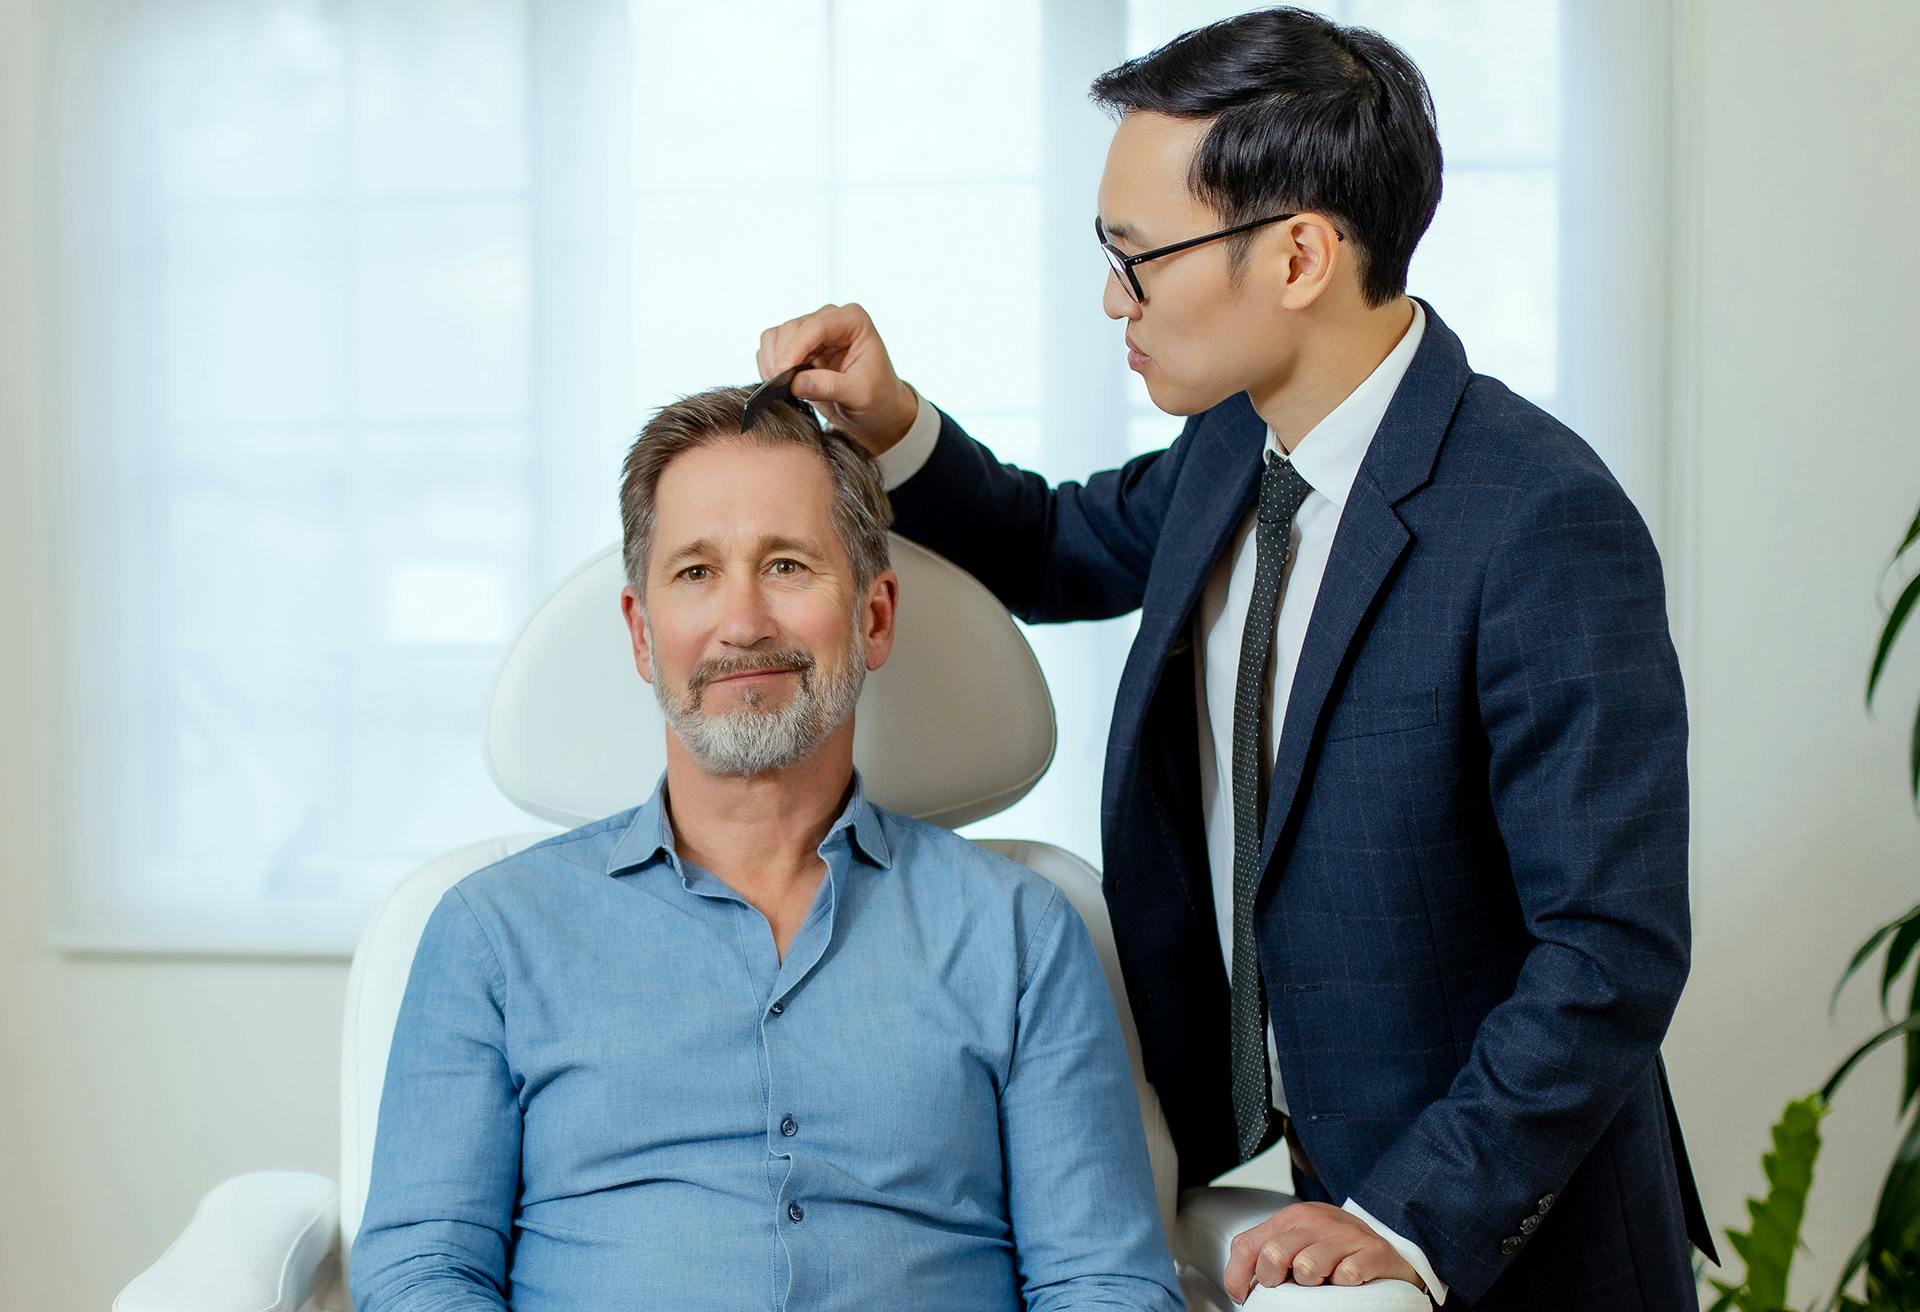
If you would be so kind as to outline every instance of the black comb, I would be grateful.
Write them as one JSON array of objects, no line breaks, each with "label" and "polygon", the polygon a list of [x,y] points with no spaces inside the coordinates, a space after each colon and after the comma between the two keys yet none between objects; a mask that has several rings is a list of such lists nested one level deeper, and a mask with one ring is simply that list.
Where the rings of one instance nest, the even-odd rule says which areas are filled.
[{"label": "black comb", "polygon": [[761,415],[774,405],[783,402],[796,406],[813,418],[813,412],[805,402],[793,396],[791,386],[796,375],[808,366],[803,362],[787,369],[766,380],[753,390],[744,403],[741,416],[741,432],[749,431]]}]

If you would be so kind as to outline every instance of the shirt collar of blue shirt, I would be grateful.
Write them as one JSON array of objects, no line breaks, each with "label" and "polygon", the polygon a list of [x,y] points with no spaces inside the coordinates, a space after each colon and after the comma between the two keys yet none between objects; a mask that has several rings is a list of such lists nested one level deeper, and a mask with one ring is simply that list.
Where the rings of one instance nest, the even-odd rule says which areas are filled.
[{"label": "shirt collar of blue shirt", "polygon": [[[608,857],[607,874],[616,875],[647,865],[663,855],[684,881],[690,878],[676,851],[667,809],[666,776],[664,771],[649,799],[633,811],[627,826]],[[840,834],[847,833],[852,850],[877,868],[891,868],[892,856],[878,812],[865,798],[862,777],[854,770],[849,800],[819,846],[822,857]]]}]

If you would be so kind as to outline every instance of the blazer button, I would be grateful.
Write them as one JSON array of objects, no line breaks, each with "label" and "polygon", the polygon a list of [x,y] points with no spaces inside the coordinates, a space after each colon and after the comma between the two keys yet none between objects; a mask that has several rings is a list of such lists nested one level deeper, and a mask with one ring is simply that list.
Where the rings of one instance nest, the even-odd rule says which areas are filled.
[{"label": "blazer button", "polygon": [[1556,1200],[1556,1195],[1549,1193],[1540,1198],[1537,1204],[1537,1209],[1539,1213],[1543,1214],[1549,1210]]},{"label": "blazer button", "polygon": [[1510,1256],[1518,1251],[1524,1242],[1520,1236],[1510,1236],[1502,1241],[1500,1247],[1501,1254]]},{"label": "blazer button", "polygon": [[1540,1224],[1540,1216],[1532,1215],[1523,1219],[1519,1226],[1523,1235],[1530,1236]]}]

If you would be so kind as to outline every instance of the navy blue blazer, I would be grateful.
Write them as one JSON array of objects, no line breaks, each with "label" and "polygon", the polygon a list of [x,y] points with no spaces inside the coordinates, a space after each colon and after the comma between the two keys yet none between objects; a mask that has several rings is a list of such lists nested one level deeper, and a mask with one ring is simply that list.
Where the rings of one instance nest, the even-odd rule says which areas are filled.
[{"label": "navy blue blazer", "polygon": [[[1428,306],[1425,336],[1370,446],[1343,511],[1292,685],[1269,796],[1255,931],[1284,1084],[1303,1144],[1334,1202],[1349,1197],[1423,1249],[1459,1301],[1476,1308],[1667,1312],[1697,1306],[1688,1240],[1713,1254],[1658,1052],[1689,968],[1687,716],[1657,553],[1641,517],[1592,448],[1546,413],[1470,368],[1459,340]],[[898,530],[968,568],[1023,620],[1049,623],[1142,613],[1110,726],[1102,801],[1104,887],[1147,1066],[1178,1146],[1183,1187],[1204,1183],[1236,1163],[1229,1085],[1228,978],[1218,941],[1199,797],[1191,616],[1204,584],[1255,500],[1265,427],[1243,394],[1191,418],[1170,448],[1060,487],[1001,463],[946,417],[929,463],[891,494]]]}]

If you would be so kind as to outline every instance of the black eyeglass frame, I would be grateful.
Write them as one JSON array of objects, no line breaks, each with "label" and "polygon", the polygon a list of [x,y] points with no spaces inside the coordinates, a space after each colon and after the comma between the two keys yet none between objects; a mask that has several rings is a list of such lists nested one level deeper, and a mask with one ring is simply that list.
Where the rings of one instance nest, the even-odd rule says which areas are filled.
[{"label": "black eyeglass frame", "polygon": [[[1108,238],[1101,217],[1095,216],[1096,239],[1111,268],[1136,304],[1145,305],[1146,297],[1134,268],[1143,263],[1273,223],[1297,217],[1302,212],[1288,212],[1242,223],[1214,232],[1128,256],[1113,245]],[[1344,240],[1344,234],[1335,228],[1336,239]]]}]

